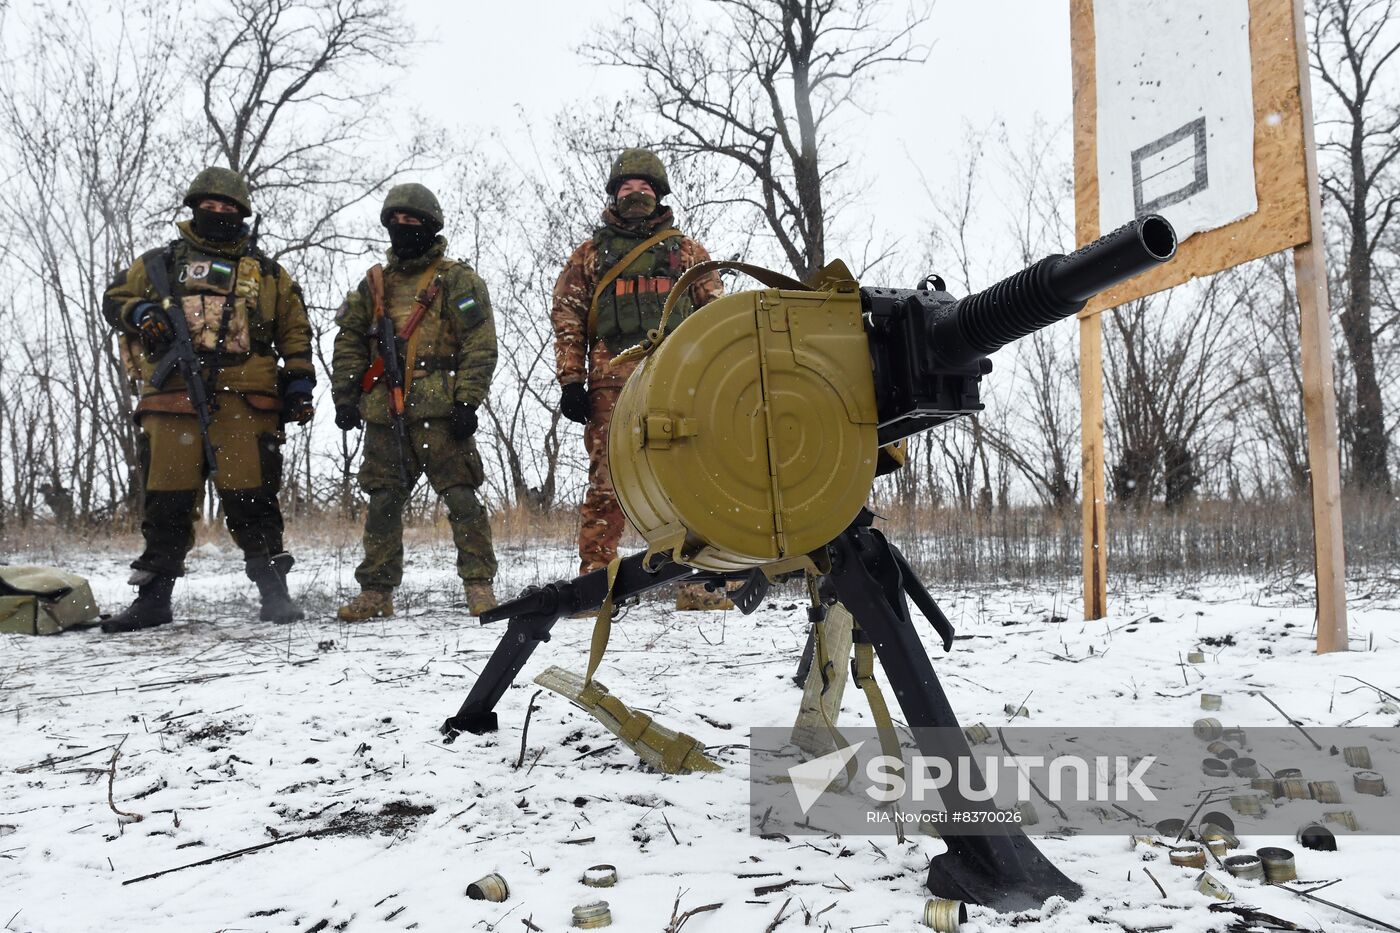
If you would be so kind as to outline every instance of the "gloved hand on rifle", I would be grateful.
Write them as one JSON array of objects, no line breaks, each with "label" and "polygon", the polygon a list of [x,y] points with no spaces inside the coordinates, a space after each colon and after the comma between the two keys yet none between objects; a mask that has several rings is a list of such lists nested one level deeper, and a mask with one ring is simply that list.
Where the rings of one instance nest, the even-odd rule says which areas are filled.
[{"label": "gloved hand on rifle", "polygon": [[478,418],[476,412],[476,406],[460,401],[455,401],[449,427],[452,437],[458,440],[463,440],[473,435],[478,427]]},{"label": "gloved hand on rifle", "polygon": [[560,412],[565,418],[580,424],[586,424],[591,416],[591,404],[586,387],[583,383],[572,383],[563,386],[560,403]]},{"label": "gloved hand on rifle", "polygon": [[357,404],[344,404],[335,406],[335,424],[337,428],[344,432],[357,429],[362,426],[362,421]]},{"label": "gloved hand on rifle", "polygon": [[294,378],[289,381],[283,394],[283,414],[285,423],[308,424],[314,418],[314,406],[312,398],[313,381],[306,378]]},{"label": "gloved hand on rifle", "polygon": [[175,337],[174,327],[164,308],[155,302],[145,301],[137,304],[131,314],[131,321],[137,329],[142,344],[150,351],[157,352],[170,343]]}]

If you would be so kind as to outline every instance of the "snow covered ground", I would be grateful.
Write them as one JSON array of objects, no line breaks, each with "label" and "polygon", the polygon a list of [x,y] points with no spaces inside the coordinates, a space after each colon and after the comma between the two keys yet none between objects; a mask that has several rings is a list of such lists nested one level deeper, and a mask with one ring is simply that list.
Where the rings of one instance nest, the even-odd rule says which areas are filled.
[{"label": "snow covered ground", "polygon": [[[942,844],[926,837],[768,840],[748,834],[747,733],[752,726],[791,724],[800,694],[789,679],[804,636],[804,609],[795,598],[778,597],[756,614],[675,614],[658,599],[633,610],[618,625],[598,678],[631,705],[707,743],[724,773],[673,777],[648,772],[595,721],[548,691],[538,697],[522,753],[521,728],[536,673],[548,665],[583,668],[591,623],[564,620],[502,701],[500,732],[444,745],[436,727],[457,708],[500,633],[466,618],[444,540],[417,546],[396,619],[351,627],[333,621],[335,601],[353,588],[354,548],[324,549],[300,563],[292,582],[313,618],[288,628],[255,622],[254,592],[227,545],[203,545],[176,593],[177,625],[128,637],[76,632],[51,640],[0,635],[0,924],[12,931],[559,930],[569,927],[571,906],[605,897],[618,930],[674,931],[673,911],[720,904],[685,921],[685,931],[918,929],[924,868]],[[1026,697],[1035,724],[1188,726],[1199,714],[1200,691],[1225,694],[1221,718],[1242,726],[1283,724],[1278,712],[1244,690],[1264,688],[1304,724],[1398,724],[1400,708],[1348,674],[1400,695],[1400,602],[1373,597],[1352,607],[1353,653],[1315,657],[1304,594],[1235,580],[1182,593],[1119,594],[1106,621],[1084,624],[1067,593],[1018,588],[952,594],[929,582],[964,639],[935,661],[963,722],[1005,723],[1004,705]],[[1145,859],[1124,837],[1037,838],[1049,858],[1087,890],[1084,899],[1011,918],[973,907],[965,930],[1224,930],[1233,919],[1192,889],[1196,872]],[[1321,895],[1392,923],[1400,921],[1399,839],[1342,835],[1338,853],[1312,852],[1282,838],[1244,836],[1246,846],[1287,845],[1296,851],[1300,878],[1342,880]],[[1218,873],[1245,902],[1310,929],[1373,930],[1327,907]],[[561,548],[503,547],[500,594],[570,573],[573,558]],[[97,549],[65,564],[90,574],[103,609],[118,609],[129,597],[119,559]],[[501,904],[467,899],[465,887],[490,871],[506,877],[511,897]],[[604,892],[581,885],[581,875],[596,863],[616,864],[620,883]],[[126,884],[131,879],[264,843],[272,845],[239,857]],[[1230,635],[1234,644],[1212,647],[1184,682],[1177,654]],[[863,699],[850,689],[841,722],[870,724]],[[1142,869],[1147,866],[1166,890],[1165,899]],[[108,768],[119,745],[110,800]],[[144,817],[123,822],[113,809]]]}]

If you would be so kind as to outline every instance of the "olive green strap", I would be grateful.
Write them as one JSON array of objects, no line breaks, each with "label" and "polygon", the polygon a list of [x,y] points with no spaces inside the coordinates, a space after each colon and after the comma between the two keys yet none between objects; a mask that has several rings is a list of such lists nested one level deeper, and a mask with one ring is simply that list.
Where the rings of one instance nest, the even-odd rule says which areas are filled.
[{"label": "olive green strap", "polygon": [[[873,672],[874,660],[873,645],[862,637],[854,643],[854,657],[852,663],[852,674],[855,681],[865,695],[875,723],[883,755],[900,763],[893,773],[902,778],[904,773],[900,748],[887,705]],[[897,820],[895,824],[899,841],[903,842],[902,826]]]},{"label": "olive green strap", "polygon": [[795,279],[765,268],[734,260],[709,260],[695,264],[687,269],[673,287],[666,301],[658,327],[650,332],[642,343],[621,353],[614,360],[615,364],[643,358],[651,353],[666,336],[666,324],[673,309],[680,296],[701,276],[724,269],[732,269],[746,274],[768,287],[788,290],[813,291],[810,287]]},{"label": "olive green strap", "polygon": [[598,613],[591,639],[589,660],[584,680],[584,687],[587,688],[591,683],[604,654],[609,640],[614,605],[613,592],[616,579],[620,566],[620,558],[615,558],[607,565],[607,592]]},{"label": "olive green strap", "polygon": [[604,290],[615,281],[628,266],[650,248],[671,237],[683,235],[679,229],[667,228],[656,233],[639,244],[630,251],[618,262],[605,272],[596,285],[592,298],[587,319],[586,338],[591,341],[596,330],[598,313],[598,303]]}]

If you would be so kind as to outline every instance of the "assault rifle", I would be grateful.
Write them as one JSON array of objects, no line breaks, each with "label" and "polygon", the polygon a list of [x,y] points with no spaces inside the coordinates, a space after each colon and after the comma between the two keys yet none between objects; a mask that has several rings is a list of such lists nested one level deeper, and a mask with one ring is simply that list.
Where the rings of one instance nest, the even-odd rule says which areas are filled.
[{"label": "assault rifle", "polygon": [[400,481],[406,488],[411,480],[407,466],[409,450],[409,443],[405,411],[405,384],[404,371],[399,355],[400,342],[396,336],[393,319],[387,312],[379,316],[375,324],[375,336],[383,368],[380,377],[387,391],[387,409],[398,452],[397,464]]},{"label": "assault rifle", "polygon": [[160,304],[174,331],[175,338],[156,365],[150,379],[152,386],[163,389],[173,373],[178,372],[186,387],[186,393],[198,421],[204,454],[210,477],[218,474],[217,450],[211,442],[209,430],[212,422],[211,403],[183,309],[173,307],[172,296],[167,267],[167,250],[157,250],[144,256],[147,278],[161,300]]}]

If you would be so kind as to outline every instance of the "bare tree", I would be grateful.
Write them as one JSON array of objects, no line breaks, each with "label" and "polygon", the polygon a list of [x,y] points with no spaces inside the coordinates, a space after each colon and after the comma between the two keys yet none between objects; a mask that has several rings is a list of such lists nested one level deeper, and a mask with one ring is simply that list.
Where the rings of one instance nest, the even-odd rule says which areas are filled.
[{"label": "bare tree", "polygon": [[[1145,506],[1159,495],[1170,507],[1184,503],[1205,480],[1213,457],[1223,454],[1214,445],[1230,446],[1219,435],[1230,428],[1232,409],[1245,378],[1225,363],[1230,334],[1229,320],[1240,312],[1247,289],[1226,287],[1232,273],[1222,273],[1196,289],[1169,293],[1165,299],[1141,299],[1106,313],[1105,375],[1118,460],[1110,472],[1116,500]],[[1190,309],[1179,308],[1182,301],[1191,302]]]},{"label": "bare tree", "polygon": [[[911,7],[902,18],[885,0],[715,0],[703,11],[681,0],[642,0],[619,25],[602,30],[582,51],[595,62],[636,71],[642,76],[645,103],[662,121],[665,149],[681,157],[719,157],[734,168],[736,183],[713,200],[754,209],[763,219],[787,262],[803,277],[825,265],[831,226],[841,207],[839,180],[849,167],[837,137],[840,118],[856,104],[865,81],[887,66],[924,60],[928,50],[916,42],[915,33],[928,11]],[[715,21],[697,29],[709,14]]]},{"label": "bare tree", "polygon": [[1269,464],[1256,481],[1257,492],[1267,492],[1274,470],[1281,474],[1286,491],[1293,494],[1306,492],[1309,482],[1306,430],[1301,398],[1303,389],[1297,342],[1300,325],[1298,308],[1289,273],[1286,254],[1277,254],[1262,260],[1263,269],[1257,278],[1240,280],[1250,288],[1252,298],[1245,311],[1237,316],[1236,332],[1248,382],[1243,387],[1242,416],[1250,422],[1254,434],[1259,440]]},{"label": "bare tree", "polygon": [[162,189],[163,166],[170,162],[179,128],[163,118],[169,62],[175,45],[174,17],[159,9],[136,21],[121,15],[114,34],[109,20],[97,26],[80,8],[39,6],[28,34],[30,53],[3,65],[0,122],[7,142],[0,149],[10,178],[0,189],[0,217],[17,235],[6,246],[5,258],[13,263],[19,280],[10,300],[30,309],[23,328],[11,331],[10,362],[0,393],[9,397],[8,428],[26,435],[11,441],[13,500],[26,517],[40,494],[60,520],[101,518],[135,501],[137,447],[123,362],[100,310],[102,293],[114,269],[125,265],[157,217],[147,206]]},{"label": "bare tree", "polygon": [[1350,478],[1354,483],[1384,491],[1390,489],[1389,440],[1376,354],[1381,326],[1396,327],[1394,319],[1384,325],[1374,317],[1377,273],[1384,278],[1396,270],[1395,257],[1383,251],[1400,203],[1400,181],[1396,161],[1400,156],[1400,101],[1396,97],[1392,79],[1400,46],[1400,27],[1396,26],[1396,0],[1316,0],[1311,17],[1311,67],[1332,95],[1323,99],[1318,146],[1326,159],[1320,181],[1333,209],[1341,215],[1339,225],[1345,244],[1345,273],[1342,281],[1343,305],[1340,321],[1351,364],[1353,397],[1349,412],[1354,426],[1350,446]]},{"label": "bare tree", "polygon": [[381,140],[391,121],[383,106],[388,86],[382,73],[396,71],[414,39],[394,0],[230,0],[228,12],[209,23],[211,41],[193,49],[191,67],[199,79],[201,109],[209,136],[207,157],[244,174],[270,224],[276,257],[312,250],[352,255],[364,251],[365,237],[350,237],[339,222],[348,209],[372,199],[399,174],[425,162],[425,134],[408,132],[391,158],[365,157],[370,144]]}]

